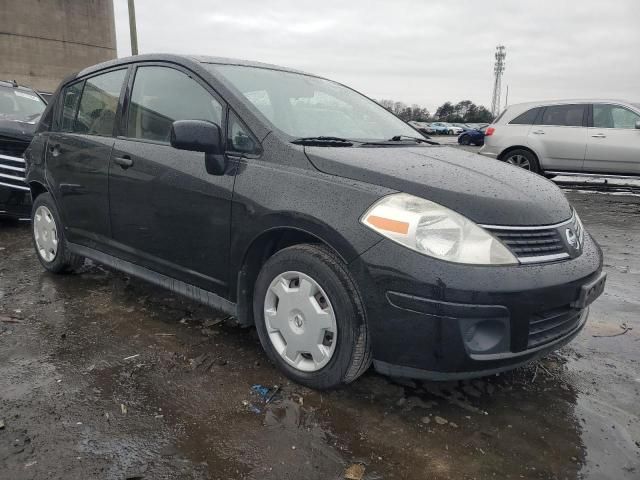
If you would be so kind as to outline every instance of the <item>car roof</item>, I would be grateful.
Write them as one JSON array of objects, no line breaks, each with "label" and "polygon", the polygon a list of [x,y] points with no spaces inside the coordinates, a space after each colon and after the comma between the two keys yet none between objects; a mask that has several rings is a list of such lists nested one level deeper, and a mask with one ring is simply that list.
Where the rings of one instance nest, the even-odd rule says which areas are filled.
[{"label": "car roof", "polygon": [[197,63],[202,64],[212,64],[235,65],[245,66],[269,69],[314,76],[316,75],[290,68],[262,62],[231,58],[200,55],[151,54],[145,54],[133,56],[125,57],[105,62],[88,67],[72,75],[71,78],[78,78],[107,68],[139,62],[163,61],[181,64]]},{"label": "car roof", "polygon": [[494,120],[493,123],[504,124],[508,123],[519,115],[533,108],[557,105],[576,104],[607,103],[627,106],[637,110],[640,107],[638,103],[625,100],[606,98],[597,98],[587,99],[584,98],[580,99],[563,99],[536,101],[513,104],[508,105],[501,113],[497,120]]},{"label": "car roof", "polygon": [[631,104],[638,103],[633,101],[611,98],[595,98],[587,99],[583,98],[581,99],[554,99],[550,100],[526,102],[515,104],[511,104],[506,108],[525,107],[530,107],[552,105],[572,104],[595,103],[614,103]]}]

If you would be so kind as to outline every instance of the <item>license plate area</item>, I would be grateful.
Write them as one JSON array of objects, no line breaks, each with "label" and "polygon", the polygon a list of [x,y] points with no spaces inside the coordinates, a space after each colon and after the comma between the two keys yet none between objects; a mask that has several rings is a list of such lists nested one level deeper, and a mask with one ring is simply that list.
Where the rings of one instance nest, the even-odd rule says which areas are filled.
[{"label": "license plate area", "polygon": [[602,294],[604,290],[606,281],[606,274],[602,272],[598,278],[582,286],[577,300],[571,304],[572,307],[581,309],[586,307]]}]

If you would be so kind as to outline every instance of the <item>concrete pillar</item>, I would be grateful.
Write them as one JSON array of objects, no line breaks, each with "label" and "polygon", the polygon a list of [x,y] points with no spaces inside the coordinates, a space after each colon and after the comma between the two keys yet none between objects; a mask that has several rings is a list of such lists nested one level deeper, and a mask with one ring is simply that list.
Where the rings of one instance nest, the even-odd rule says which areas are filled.
[{"label": "concrete pillar", "polygon": [[53,92],[61,80],[69,74],[94,64],[116,58],[116,47],[113,0],[1,0],[0,5],[0,79],[13,80],[41,91]]}]

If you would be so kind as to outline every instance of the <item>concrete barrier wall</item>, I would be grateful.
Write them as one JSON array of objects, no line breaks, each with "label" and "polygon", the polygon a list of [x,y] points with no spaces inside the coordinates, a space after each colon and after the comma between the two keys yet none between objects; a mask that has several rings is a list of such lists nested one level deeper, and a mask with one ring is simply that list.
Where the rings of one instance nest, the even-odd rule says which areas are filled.
[{"label": "concrete barrier wall", "polygon": [[117,58],[113,4],[113,0],[0,0],[0,79],[16,81],[42,91],[53,92],[61,80],[69,74],[94,64]]}]

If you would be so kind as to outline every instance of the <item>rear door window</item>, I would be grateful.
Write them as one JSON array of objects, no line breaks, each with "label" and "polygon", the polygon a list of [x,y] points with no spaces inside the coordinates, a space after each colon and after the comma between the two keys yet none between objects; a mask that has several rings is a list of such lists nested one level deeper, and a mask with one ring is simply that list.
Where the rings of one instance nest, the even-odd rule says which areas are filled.
[{"label": "rear door window", "polygon": [[134,82],[129,109],[127,127],[127,137],[169,143],[172,123],[177,120],[203,120],[215,123],[222,127],[222,105],[204,87],[184,73],[173,68],[158,66],[144,66],[137,69]]},{"label": "rear door window", "polygon": [[535,121],[540,110],[540,106],[529,110],[521,114],[509,122],[509,124],[532,125]]},{"label": "rear door window", "polygon": [[561,105],[549,106],[545,108],[540,124],[542,125],[565,126],[584,126],[585,105],[581,104],[572,104],[570,105]]},{"label": "rear door window", "polygon": [[640,121],[640,115],[637,114],[628,109],[621,106],[606,104],[593,104],[593,126],[597,128],[635,129],[636,122]]},{"label": "rear door window", "polygon": [[86,79],[73,131],[79,133],[103,136],[112,136],[120,94],[126,73],[126,69],[120,69]]}]

